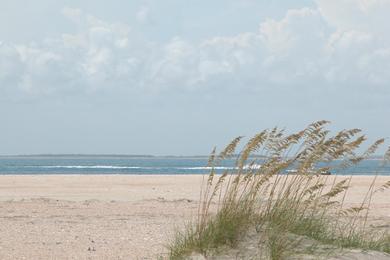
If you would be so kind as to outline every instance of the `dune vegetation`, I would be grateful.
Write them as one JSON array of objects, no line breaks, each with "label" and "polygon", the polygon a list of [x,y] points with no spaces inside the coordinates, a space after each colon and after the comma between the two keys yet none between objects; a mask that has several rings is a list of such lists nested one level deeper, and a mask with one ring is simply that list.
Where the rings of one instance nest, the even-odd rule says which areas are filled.
[{"label": "dune vegetation", "polygon": [[[328,121],[319,121],[311,124],[303,130],[293,134],[286,134],[283,129],[275,128],[259,132],[245,144],[240,144],[244,137],[236,137],[225,149],[217,153],[215,148],[209,157],[208,165],[211,169],[209,175],[204,177],[204,182],[201,191],[197,220],[187,225],[184,230],[178,231],[168,247],[170,259],[183,259],[195,252],[206,257],[218,253],[219,248],[234,248],[247,234],[255,232],[259,241],[255,242],[264,259],[282,259],[298,248],[302,238],[308,239],[337,248],[356,248],[379,251],[390,253],[390,239],[388,231],[370,233],[367,223],[371,202],[385,190],[390,187],[390,181],[381,186],[375,185],[376,176],[372,181],[363,200],[359,206],[347,207],[344,202],[348,195],[348,191],[353,175],[340,180],[339,176],[326,174],[336,170],[340,172],[361,162],[374,154],[380,145],[384,144],[384,139],[380,139],[368,146],[364,145],[366,138],[359,129],[344,130],[333,134],[327,129]],[[236,168],[217,175],[214,169],[227,159],[235,159]],[[390,148],[383,157],[383,165],[390,161]],[[304,250],[315,250],[311,247]],[[362,146],[369,147],[363,150]],[[243,148],[237,153],[239,147]]]}]

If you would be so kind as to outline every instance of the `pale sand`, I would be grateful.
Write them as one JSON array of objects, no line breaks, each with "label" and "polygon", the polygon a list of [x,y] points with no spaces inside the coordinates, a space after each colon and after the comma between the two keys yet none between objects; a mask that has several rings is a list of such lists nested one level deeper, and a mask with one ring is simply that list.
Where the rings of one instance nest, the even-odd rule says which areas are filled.
[{"label": "pale sand", "polygon": [[[202,176],[196,175],[172,175],[168,176],[154,175],[142,176],[104,175],[14,176],[0,176],[0,259],[156,259],[159,254],[166,252],[164,246],[171,238],[175,226],[182,227],[185,222],[195,217],[199,198],[199,193]],[[384,228],[390,228],[390,193],[387,191],[376,197],[372,204],[370,224]],[[353,179],[347,202],[348,205],[358,205],[366,192],[372,177],[360,176]],[[380,176],[377,182],[379,186],[389,180],[390,176]]]}]

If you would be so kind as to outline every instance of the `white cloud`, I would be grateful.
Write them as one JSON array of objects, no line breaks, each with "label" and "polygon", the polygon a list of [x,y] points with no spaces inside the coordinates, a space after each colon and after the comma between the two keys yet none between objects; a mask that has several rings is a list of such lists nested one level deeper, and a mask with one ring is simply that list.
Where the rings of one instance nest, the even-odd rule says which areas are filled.
[{"label": "white cloud", "polygon": [[[382,88],[386,87],[390,78],[390,40],[386,26],[389,22],[390,1],[380,0],[317,0],[318,7],[289,10],[282,19],[269,18],[261,23],[257,31],[247,32],[227,37],[212,37],[197,43],[191,43],[177,36],[166,43],[143,39],[141,33],[136,31],[126,24],[107,22],[85,13],[78,9],[63,8],[63,15],[74,22],[77,29],[75,34],[63,34],[59,37],[44,40],[40,43],[15,45],[0,44],[0,90],[3,94],[43,96],[61,93],[76,95],[93,92],[138,91],[200,91],[207,92],[216,90],[247,88],[255,90],[278,86],[315,88],[314,84],[320,81],[322,86],[366,86]],[[148,7],[142,7],[136,15],[138,22],[147,22],[149,14]]]},{"label": "white cloud", "polygon": [[145,6],[142,6],[138,11],[136,14],[136,18],[139,23],[144,24],[148,23],[149,22],[149,18],[150,12],[149,7]]},{"label": "white cloud", "polygon": [[24,75],[25,66],[22,60],[21,56],[16,49],[12,46],[7,45],[3,43],[0,46],[0,94],[1,100],[10,95],[14,96],[17,91],[15,87],[21,83],[22,79],[22,75]]},{"label": "white cloud", "polygon": [[65,17],[73,21],[74,22],[78,23],[82,21],[82,17],[83,13],[80,9],[65,7],[64,9],[63,7],[62,13]]}]

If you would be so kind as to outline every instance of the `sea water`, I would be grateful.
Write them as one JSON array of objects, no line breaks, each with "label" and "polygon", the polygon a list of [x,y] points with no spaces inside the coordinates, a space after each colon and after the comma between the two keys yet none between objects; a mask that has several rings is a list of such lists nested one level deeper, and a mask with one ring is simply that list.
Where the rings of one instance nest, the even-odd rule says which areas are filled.
[{"label": "sea water", "polygon": [[[123,156],[107,156],[52,155],[48,156],[4,156],[0,157],[0,174],[4,175],[9,174],[205,174],[209,173],[210,169],[207,165],[207,157],[159,157],[149,156],[145,157]],[[354,175],[372,175],[376,174],[383,175],[390,175],[390,165],[382,165],[382,161],[378,160],[367,160],[362,162],[358,165],[344,170],[332,170],[331,174]],[[215,167],[216,173],[221,173],[227,170],[234,170],[235,160],[225,160],[222,164]],[[261,159],[257,165],[251,167],[261,167]]]}]

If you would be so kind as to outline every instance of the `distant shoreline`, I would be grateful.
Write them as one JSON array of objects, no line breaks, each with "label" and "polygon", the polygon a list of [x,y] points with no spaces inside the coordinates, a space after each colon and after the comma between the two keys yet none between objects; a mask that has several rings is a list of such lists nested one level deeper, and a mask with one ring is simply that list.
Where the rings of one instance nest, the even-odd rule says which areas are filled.
[{"label": "distant shoreline", "polygon": [[[138,176],[142,177],[153,176],[161,176],[159,177],[168,176],[208,176],[210,172],[198,173],[125,173],[115,172],[109,173],[111,172],[98,173],[94,172],[90,173],[73,172],[75,173],[69,172],[71,173],[17,173],[19,174],[11,173],[0,173],[0,176],[58,176],[60,177],[63,176],[124,176],[122,177],[129,176]],[[319,175],[321,176],[336,177],[334,176],[341,177],[347,177],[351,176],[362,177],[372,177],[376,176],[386,178],[386,177],[390,178],[390,174],[378,173],[373,173],[371,174],[367,173],[361,174],[357,173],[343,174],[336,174],[334,173],[329,175]],[[215,173],[216,176],[222,175],[222,173]],[[276,174],[284,176],[288,174]],[[294,174],[290,174],[291,177]]]},{"label": "distant shoreline", "polygon": [[[178,159],[208,159],[210,155],[141,155],[143,154],[138,155],[134,154],[135,155],[129,154],[18,154],[14,155],[0,155],[0,159],[5,158],[28,158],[32,159],[37,158],[56,158],[60,159],[65,158],[120,158],[141,159],[173,159],[171,158]],[[364,160],[383,160],[383,156],[379,156],[375,155],[370,157]],[[258,159],[264,159],[267,157],[260,155],[253,155],[249,158]],[[231,157],[233,158],[239,155],[236,155]]]},{"label": "distant shoreline", "polygon": [[137,155],[115,154],[31,154],[32,155],[28,154],[24,155],[0,155],[0,158],[129,158],[140,159],[144,158],[147,159],[151,159],[158,158],[156,159],[167,158],[176,158],[178,159],[183,158],[187,159],[190,158],[198,158],[202,159],[204,158],[208,158],[208,156],[199,155],[191,156],[186,156],[166,155],[162,156],[156,155]]}]

